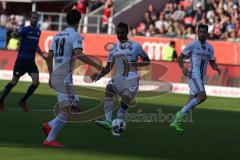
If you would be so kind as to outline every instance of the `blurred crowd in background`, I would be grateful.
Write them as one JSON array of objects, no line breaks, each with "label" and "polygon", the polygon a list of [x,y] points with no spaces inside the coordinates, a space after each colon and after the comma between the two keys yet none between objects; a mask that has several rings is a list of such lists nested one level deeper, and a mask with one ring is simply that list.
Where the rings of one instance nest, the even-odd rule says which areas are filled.
[{"label": "blurred crowd in background", "polygon": [[150,4],[148,8],[143,15],[143,20],[136,26],[131,29],[131,35],[139,35],[151,37],[154,36],[162,37],[166,37],[189,38],[194,39],[196,35],[196,26],[200,23],[209,25],[209,39],[230,40],[240,40],[240,10],[239,3],[240,5],[240,0],[172,0],[168,3],[167,3],[164,9],[160,11],[156,10],[154,6]]},{"label": "blurred crowd in background", "polygon": [[[106,33],[108,21],[112,13],[113,9],[113,1],[111,0],[72,0],[63,8],[62,12],[65,12],[66,10],[75,9],[79,10],[82,14],[86,14],[91,12],[103,6],[103,8],[101,22],[102,31]],[[24,26],[29,25],[30,25],[30,14],[24,13],[20,15],[12,15],[14,14],[8,15],[6,14],[2,11],[0,11],[0,34],[2,35],[6,33],[6,40],[7,38],[6,44],[2,45],[3,46],[9,43],[11,36],[10,38],[11,33],[17,31]],[[40,29],[43,30],[57,30],[59,29],[58,24],[59,21],[58,16],[54,16],[48,15],[39,19],[43,18],[42,21],[43,22],[39,24]],[[4,48],[2,47],[0,46],[0,48]],[[10,48],[7,49],[11,49],[11,46]]]},{"label": "blurred crowd in background", "polygon": [[[156,37],[164,37],[193,39],[196,38],[196,31],[198,23],[207,24],[209,27],[209,39],[217,40],[240,41],[240,0],[169,0],[163,9],[156,8],[150,3],[147,10],[143,11],[142,20],[135,26],[130,26],[130,34],[134,36],[139,35],[139,36]],[[101,22],[102,32],[100,33],[106,33],[108,25],[108,21],[114,11],[114,5],[112,0],[72,0],[63,8],[63,12],[72,8],[76,8],[83,14],[89,13],[100,7],[103,7]],[[7,15],[3,12],[0,11],[0,33],[4,30],[7,34],[7,44],[9,41],[11,32],[19,30],[22,26],[30,24],[29,18],[25,15]],[[45,16],[40,25],[41,30],[58,30],[58,21],[60,21],[52,16]],[[53,25],[55,21],[57,25]]]}]

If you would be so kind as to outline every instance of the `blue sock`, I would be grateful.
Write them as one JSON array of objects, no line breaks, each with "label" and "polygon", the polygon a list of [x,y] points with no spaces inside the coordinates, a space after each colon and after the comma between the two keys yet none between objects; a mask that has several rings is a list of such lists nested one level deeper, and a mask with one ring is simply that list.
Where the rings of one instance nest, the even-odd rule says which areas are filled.
[{"label": "blue sock", "polygon": [[28,89],[26,93],[22,99],[20,100],[24,102],[34,93],[34,91],[37,89],[38,85],[34,85],[32,84]]},{"label": "blue sock", "polygon": [[184,115],[185,114],[196,106],[199,102],[197,98],[194,98],[188,102],[180,111],[181,115]]},{"label": "blue sock", "polygon": [[0,101],[2,104],[5,98],[11,90],[15,85],[13,85],[10,81],[5,87],[0,98]]}]

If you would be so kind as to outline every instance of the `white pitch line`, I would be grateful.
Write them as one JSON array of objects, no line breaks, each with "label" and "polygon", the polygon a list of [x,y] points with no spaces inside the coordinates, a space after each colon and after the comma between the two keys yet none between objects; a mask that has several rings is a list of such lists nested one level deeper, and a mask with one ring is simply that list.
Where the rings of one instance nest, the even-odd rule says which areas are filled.
[{"label": "white pitch line", "polygon": [[[29,112],[53,112],[54,109],[50,110],[52,109],[29,109]],[[22,111],[22,109],[18,108],[13,108],[9,109],[6,109],[6,111]]]}]

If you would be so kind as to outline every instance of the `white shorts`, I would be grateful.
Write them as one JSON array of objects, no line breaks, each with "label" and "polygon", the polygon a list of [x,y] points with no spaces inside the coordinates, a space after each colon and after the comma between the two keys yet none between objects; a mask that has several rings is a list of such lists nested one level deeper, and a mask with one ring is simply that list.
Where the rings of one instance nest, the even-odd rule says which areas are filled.
[{"label": "white shorts", "polygon": [[79,99],[77,95],[75,93],[73,86],[63,85],[62,85],[60,89],[58,89],[60,90],[56,92],[57,94],[57,96],[58,102],[61,107],[72,106],[74,105],[75,107],[77,103],[78,103]]},{"label": "white shorts", "polygon": [[121,76],[117,77],[114,77],[114,79],[110,80],[108,84],[113,84],[114,90],[118,95],[118,96],[122,96],[125,95],[132,99],[137,95],[139,87],[139,78],[125,79],[127,78],[123,76],[119,77]]},{"label": "white shorts", "polygon": [[188,83],[190,90],[189,95],[193,95],[193,96],[200,92],[204,91],[205,93],[204,81],[203,83],[202,79],[198,78],[190,78],[192,79],[188,79]]}]

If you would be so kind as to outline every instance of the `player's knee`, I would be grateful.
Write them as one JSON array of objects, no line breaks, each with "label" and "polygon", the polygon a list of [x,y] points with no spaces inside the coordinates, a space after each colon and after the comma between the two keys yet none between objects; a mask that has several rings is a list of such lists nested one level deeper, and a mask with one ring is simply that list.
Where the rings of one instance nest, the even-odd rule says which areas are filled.
[{"label": "player's knee", "polygon": [[33,80],[32,85],[37,86],[40,84],[39,81],[34,81]]},{"label": "player's knee", "polygon": [[125,109],[124,110],[128,109],[128,103],[126,103],[122,98],[121,103],[121,108]]},{"label": "player's knee", "polygon": [[116,93],[112,84],[108,84],[110,85],[107,85],[105,93],[105,97],[113,97],[117,94]]},{"label": "player's knee", "polygon": [[14,87],[18,82],[17,80],[12,80],[11,83]]},{"label": "player's knee", "polygon": [[132,99],[129,97],[125,95],[123,95],[121,101],[121,105],[123,109],[127,109]]},{"label": "player's knee", "polygon": [[204,93],[201,94],[197,96],[199,97],[197,97],[199,101],[199,103],[200,103],[204,102],[207,98],[206,94]]}]

